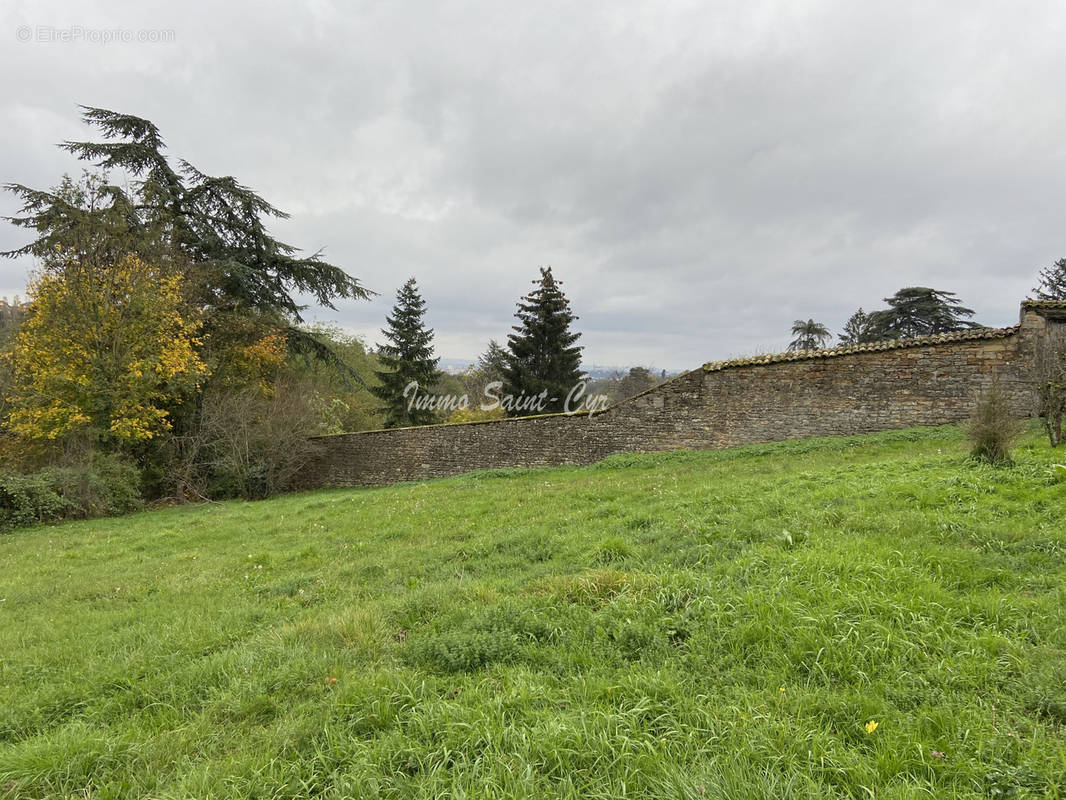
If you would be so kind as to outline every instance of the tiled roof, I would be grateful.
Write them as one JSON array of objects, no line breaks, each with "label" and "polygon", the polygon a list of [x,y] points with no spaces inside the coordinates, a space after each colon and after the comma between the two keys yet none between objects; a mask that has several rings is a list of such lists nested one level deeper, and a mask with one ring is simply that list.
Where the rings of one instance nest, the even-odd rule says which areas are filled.
[{"label": "tiled roof", "polygon": [[1066,310],[1066,300],[1037,300],[1027,299],[1022,302],[1022,308],[1025,310]]},{"label": "tiled roof", "polygon": [[706,363],[702,369],[708,373],[734,367],[829,358],[859,353],[875,352],[935,345],[944,343],[973,340],[1003,338],[1015,334],[1020,326],[1016,326],[1004,328],[984,328],[920,337],[879,341],[860,345],[809,351],[796,351]]}]

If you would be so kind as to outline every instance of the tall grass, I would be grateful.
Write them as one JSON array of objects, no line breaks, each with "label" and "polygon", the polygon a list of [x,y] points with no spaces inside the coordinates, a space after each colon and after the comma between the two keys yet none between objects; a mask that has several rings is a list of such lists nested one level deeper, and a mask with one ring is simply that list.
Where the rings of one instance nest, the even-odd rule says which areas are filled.
[{"label": "tall grass", "polygon": [[945,428],[707,452],[615,457],[590,468],[502,471],[392,488],[321,491],[267,501],[169,509],[116,519],[40,527],[0,537],[0,797],[197,798],[369,797],[772,798],[1062,797],[1066,775],[1066,487],[1051,478],[1052,451],[1031,430],[1016,449],[1012,466],[994,469],[969,459],[961,429]]}]

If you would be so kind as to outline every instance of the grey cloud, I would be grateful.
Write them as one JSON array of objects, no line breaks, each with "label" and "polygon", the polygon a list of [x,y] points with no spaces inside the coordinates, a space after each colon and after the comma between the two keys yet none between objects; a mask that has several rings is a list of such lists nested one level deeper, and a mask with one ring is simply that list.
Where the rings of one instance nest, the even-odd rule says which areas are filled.
[{"label": "grey cloud", "polygon": [[[101,46],[9,44],[0,55],[6,71],[29,76],[9,88],[0,140],[4,179],[45,186],[76,167],[50,144],[80,134],[73,104],[102,104],[150,117],[161,126],[174,152],[213,172],[234,174],[295,215],[277,230],[296,245],[319,248],[382,294],[373,303],[345,303],[332,317],[375,341],[396,287],[412,273],[420,279],[443,356],[475,357],[489,337],[505,337],[514,307],[540,265],[552,263],[573,299],[589,362],[687,367],[712,358],[783,347],[792,318],[813,316],[837,329],[859,304],[870,309],[900,286],[917,283],[955,290],[989,324],[1010,324],[1038,269],[1066,253],[1062,232],[1066,171],[1066,96],[1060,91],[1066,11],[1045,3],[759,3],[674,4],[318,3],[310,4],[222,4],[183,6],[57,4],[46,10],[17,2],[0,15],[0,36],[27,22],[175,28],[174,44]],[[19,285],[26,265],[7,264],[0,273],[0,288]],[[18,233],[2,229],[0,247],[13,245]]]}]

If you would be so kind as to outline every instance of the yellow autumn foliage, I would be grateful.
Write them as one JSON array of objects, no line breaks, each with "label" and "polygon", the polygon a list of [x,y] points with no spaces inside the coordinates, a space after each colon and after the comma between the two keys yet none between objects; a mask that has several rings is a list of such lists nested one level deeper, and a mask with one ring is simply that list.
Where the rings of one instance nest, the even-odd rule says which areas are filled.
[{"label": "yellow autumn foliage", "polygon": [[124,441],[148,439],[169,427],[167,404],[186,391],[194,390],[207,371],[198,353],[200,324],[182,312],[180,278],[130,255],[116,265],[103,268],[73,262],[62,270],[44,270],[32,280],[30,314],[22,325],[10,354],[14,374],[8,429],[25,438],[54,440],[80,434]]},{"label": "yellow autumn foliage", "polygon": [[225,373],[227,385],[255,385],[266,396],[272,395],[276,373],[285,361],[287,354],[287,340],[283,333],[270,333],[248,344],[234,346],[228,354]]}]

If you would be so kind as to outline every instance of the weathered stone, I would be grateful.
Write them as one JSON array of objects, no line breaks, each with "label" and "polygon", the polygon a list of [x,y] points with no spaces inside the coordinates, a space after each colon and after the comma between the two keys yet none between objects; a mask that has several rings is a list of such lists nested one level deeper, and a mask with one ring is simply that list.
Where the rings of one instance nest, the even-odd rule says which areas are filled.
[{"label": "weathered stone", "polygon": [[1066,305],[1025,302],[1019,326],[805,353],[794,353],[707,364],[593,416],[558,415],[346,434],[313,439],[316,455],[302,477],[304,486],[374,485],[453,475],[478,469],[591,463],[616,453],[718,448],[815,436],[851,435],[905,427],[946,424],[967,419],[979,394],[998,378],[1019,418],[1030,415],[1035,404],[1031,372],[1037,340],[1047,336],[1062,337],[1066,326]]}]

